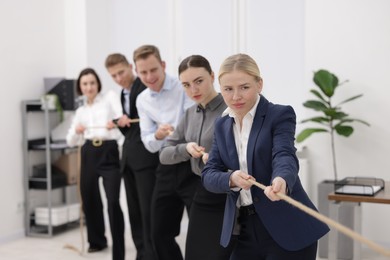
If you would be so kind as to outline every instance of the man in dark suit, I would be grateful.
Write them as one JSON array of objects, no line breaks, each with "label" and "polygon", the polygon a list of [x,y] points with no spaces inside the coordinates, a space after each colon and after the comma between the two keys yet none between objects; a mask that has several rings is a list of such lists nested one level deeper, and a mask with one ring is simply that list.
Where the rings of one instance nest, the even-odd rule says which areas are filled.
[{"label": "man in dark suit", "polygon": [[121,102],[123,110],[123,115],[119,119],[114,120],[125,138],[122,150],[121,169],[125,186],[131,231],[134,243],[137,250],[137,260],[150,260],[155,259],[154,252],[151,241],[151,212],[152,196],[155,184],[155,172],[159,162],[158,153],[151,153],[145,149],[144,145],[141,140],[139,123],[134,121],[139,118],[136,106],[136,97],[146,88],[139,78],[134,77],[132,66],[122,54],[117,53],[107,56],[105,65],[109,73],[115,82],[123,88],[121,92]]},{"label": "man in dark suit", "polygon": [[[293,107],[273,104],[260,94],[263,86],[259,70],[255,61],[246,54],[238,54],[228,57],[221,66],[219,77],[221,93],[228,107],[223,113],[221,118],[216,121],[214,141],[209,155],[209,159],[202,173],[202,181],[205,188],[212,192],[221,193],[227,193],[227,198],[220,244],[226,247],[231,239],[237,239],[237,243],[230,259],[235,260],[245,259],[302,260],[316,260],[317,240],[330,230],[327,226],[314,218],[285,202],[280,200],[276,193],[281,192],[311,208],[315,209],[302,186],[298,174],[299,167],[294,142],[296,119]],[[265,191],[253,186],[249,179],[258,181],[268,186]]]}]

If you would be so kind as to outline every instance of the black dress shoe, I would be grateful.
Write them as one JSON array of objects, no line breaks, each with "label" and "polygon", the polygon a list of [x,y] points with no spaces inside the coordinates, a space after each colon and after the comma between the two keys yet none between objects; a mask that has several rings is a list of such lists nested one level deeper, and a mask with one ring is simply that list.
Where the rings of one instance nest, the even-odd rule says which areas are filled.
[{"label": "black dress shoe", "polygon": [[92,253],[101,251],[107,248],[107,245],[103,246],[90,246],[88,249],[88,253]]}]

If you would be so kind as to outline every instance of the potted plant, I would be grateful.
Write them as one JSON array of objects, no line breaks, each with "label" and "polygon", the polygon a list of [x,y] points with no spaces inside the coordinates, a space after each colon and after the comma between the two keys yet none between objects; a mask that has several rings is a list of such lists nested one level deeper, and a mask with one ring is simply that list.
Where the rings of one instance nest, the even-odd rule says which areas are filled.
[{"label": "potted plant", "polygon": [[62,122],[64,118],[64,114],[62,106],[59,99],[58,95],[54,94],[46,94],[41,97],[41,108],[42,110],[46,108],[50,110],[57,110],[57,111],[59,115],[60,122]]},{"label": "potted plant", "polygon": [[[329,211],[328,194],[334,191],[334,184],[338,179],[338,175],[336,162],[335,139],[336,134],[346,137],[351,136],[354,131],[351,123],[358,122],[369,126],[368,123],[362,120],[350,117],[347,113],[342,110],[342,105],[362,97],[362,94],[356,95],[346,99],[336,104],[333,99],[337,89],[348,81],[346,80],[340,83],[338,78],[332,73],[326,70],[319,70],[314,73],[313,80],[317,89],[311,89],[310,92],[314,95],[315,99],[309,100],[303,103],[304,106],[321,114],[301,121],[301,123],[314,123],[318,127],[311,127],[303,130],[297,135],[296,142],[302,142],[308,138],[313,134],[318,133],[329,133],[333,168],[334,180],[325,180],[318,185],[318,209],[322,214],[329,215]],[[339,258],[346,259],[352,258],[353,252],[353,244],[352,240],[345,237],[340,237],[339,240],[340,245],[337,254]],[[353,208],[346,205],[340,208],[339,212],[343,217],[337,221],[350,227],[354,216]],[[319,256],[323,258],[327,258],[328,240],[328,235],[319,240]]]},{"label": "potted plant", "polygon": [[306,107],[312,109],[321,113],[321,115],[302,120],[301,123],[313,122],[319,125],[319,127],[307,128],[301,131],[296,138],[297,143],[302,142],[315,133],[330,133],[330,141],[332,157],[334,180],[337,181],[338,177],[336,161],[335,143],[334,140],[335,134],[337,134],[348,138],[354,132],[354,128],[350,124],[354,122],[359,122],[369,126],[368,122],[358,119],[349,117],[347,113],[343,112],[341,105],[354,100],[363,96],[362,94],[356,95],[334,105],[333,99],[336,89],[348,81],[346,80],[340,83],[337,76],[326,70],[318,70],[314,75],[313,80],[318,89],[311,89],[310,91],[317,99],[307,101],[302,104]]}]

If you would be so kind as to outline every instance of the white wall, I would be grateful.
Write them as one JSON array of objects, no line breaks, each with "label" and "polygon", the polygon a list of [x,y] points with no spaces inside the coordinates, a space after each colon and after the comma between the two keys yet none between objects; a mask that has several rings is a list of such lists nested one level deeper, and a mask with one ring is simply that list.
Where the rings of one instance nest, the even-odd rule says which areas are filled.
[{"label": "white wall", "polygon": [[[98,34],[107,35],[105,28],[108,18],[103,16],[107,13],[106,0],[92,1],[68,0],[64,1],[38,0],[5,0],[0,2],[0,31],[1,35],[0,48],[0,66],[2,85],[0,89],[0,117],[3,123],[0,132],[3,139],[0,148],[1,171],[0,194],[0,203],[2,215],[0,225],[0,243],[24,235],[23,206],[24,201],[23,182],[23,170],[21,100],[39,99],[44,92],[43,77],[56,77],[77,78],[79,71],[87,65],[94,67],[101,73],[105,72],[103,57],[107,52],[105,40],[101,40]],[[95,56],[96,52],[103,54]],[[97,57],[101,60],[96,62]]]},{"label": "white wall", "polygon": [[[336,137],[336,143],[337,161],[339,178],[354,176],[368,176],[377,177],[389,180],[390,161],[388,157],[390,153],[390,130],[388,120],[388,102],[390,98],[389,78],[390,66],[390,17],[388,12],[390,8],[390,2],[385,0],[345,0],[341,1],[331,0],[306,1],[305,20],[305,88],[307,92],[313,85],[311,81],[312,71],[322,68],[328,69],[338,75],[340,80],[349,79],[349,83],[339,89],[339,101],[360,93],[365,94],[362,98],[345,105],[345,109],[353,117],[364,119],[370,123],[370,127],[355,123],[355,132],[350,138]],[[312,175],[312,185],[316,185],[320,180],[333,178],[331,164],[330,149],[328,135],[315,135],[306,143],[309,151]],[[363,234],[372,240],[386,243],[390,246],[388,218],[390,214],[390,207],[379,204],[375,205],[363,204]],[[309,114],[300,114],[301,119],[309,117]]]},{"label": "white wall", "polygon": [[[0,224],[0,241],[9,239],[23,232],[23,216],[17,205],[23,202],[20,102],[24,99],[37,99],[43,92],[43,77],[58,76],[75,77],[84,66],[91,66],[97,69],[103,81],[103,87],[118,89],[104,70],[104,58],[111,52],[123,52],[131,61],[133,50],[141,44],[151,43],[159,47],[168,66],[168,72],[175,75],[178,62],[188,55],[198,53],[209,58],[215,72],[225,56],[240,51],[254,55],[263,72],[267,97],[274,102],[294,105],[299,121],[311,115],[301,104],[310,96],[308,91],[312,86],[312,71],[322,68],[329,69],[338,75],[340,79],[349,79],[349,83],[340,90],[341,98],[364,92],[364,97],[346,106],[351,115],[364,119],[371,123],[371,127],[356,125],[356,133],[350,138],[337,137],[336,144],[340,177],[353,176],[373,176],[387,179],[388,160],[390,138],[385,105],[390,95],[386,72],[390,71],[390,18],[387,14],[390,4],[387,0],[305,0],[290,1],[286,0],[270,1],[240,0],[193,1],[167,0],[158,1],[116,0],[71,0],[61,1],[39,0],[6,0],[0,2],[0,68],[2,79],[0,110],[2,125],[0,136],[5,137],[0,149],[1,173],[0,193],[2,213],[2,220]],[[315,191],[318,181],[331,178],[330,149],[325,135],[318,135],[305,142],[309,152],[311,190]],[[385,225],[390,209],[383,205],[363,205],[363,235],[376,241],[388,243],[389,226]],[[306,126],[297,124],[298,131]],[[313,191],[314,202],[317,197]]]},{"label": "white wall", "polygon": [[247,1],[245,18],[246,30],[246,34],[245,51],[256,59],[260,68],[264,81],[263,94],[272,102],[282,104],[288,104],[293,106],[298,115],[304,109],[301,105],[302,102],[300,98],[305,91],[304,82],[304,0],[297,0],[293,1],[287,0],[270,1],[266,0],[251,0]]},{"label": "white wall", "polygon": [[23,219],[22,208],[17,207],[24,201],[23,184],[23,175],[21,115],[21,101],[25,99],[37,99],[44,93],[43,76],[52,77],[64,75],[65,71],[64,18],[64,12],[63,1],[39,0],[34,1],[12,0],[0,1],[0,31],[1,35],[0,48],[0,69],[1,73],[0,104],[1,126],[0,135],[2,139],[0,149],[1,171],[0,193],[1,203],[0,241],[23,234]]}]

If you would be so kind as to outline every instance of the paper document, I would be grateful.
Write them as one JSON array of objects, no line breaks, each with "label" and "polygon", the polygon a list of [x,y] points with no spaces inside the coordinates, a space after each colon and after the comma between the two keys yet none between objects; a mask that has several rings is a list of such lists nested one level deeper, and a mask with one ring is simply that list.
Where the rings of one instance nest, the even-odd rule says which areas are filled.
[{"label": "paper document", "polygon": [[367,186],[368,185],[345,185],[335,190],[336,193],[352,194],[363,195],[373,195],[379,191],[380,191],[382,187],[380,186],[371,185]]}]

